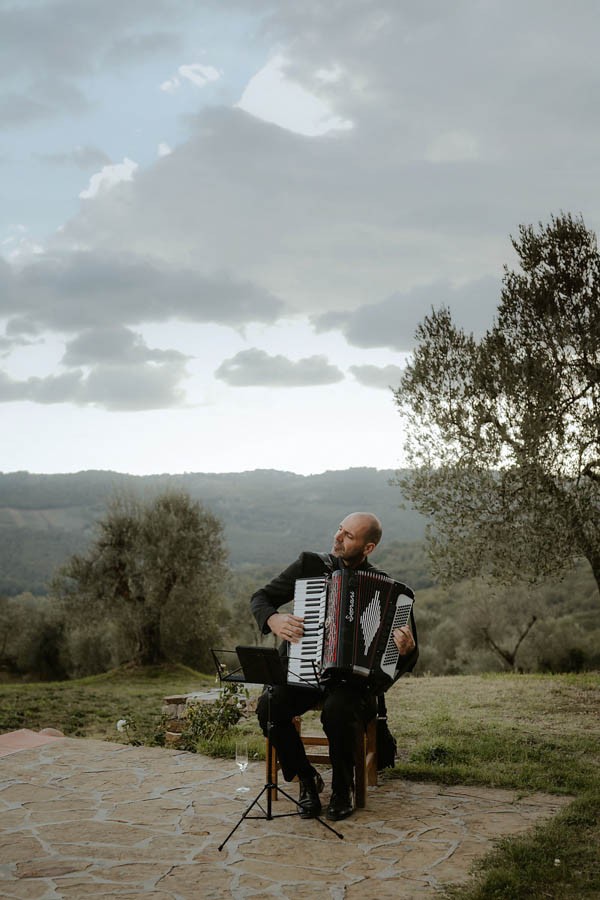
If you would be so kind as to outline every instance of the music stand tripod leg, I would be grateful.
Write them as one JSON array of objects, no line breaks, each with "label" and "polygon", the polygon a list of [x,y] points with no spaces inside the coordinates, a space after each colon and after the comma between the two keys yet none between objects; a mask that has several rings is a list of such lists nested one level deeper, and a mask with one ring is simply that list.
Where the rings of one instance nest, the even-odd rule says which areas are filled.
[{"label": "music stand tripod leg", "polygon": [[[272,814],[272,790],[276,787],[274,780],[272,768],[271,737],[272,722],[271,717],[271,698],[273,686],[268,684],[267,689],[268,718],[267,725],[267,750],[268,756],[267,781],[259,793],[242,815],[236,824],[218,848],[220,852],[230,838],[245,819],[250,818],[265,818],[270,821],[275,818],[286,817],[297,815],[297,812]],[[339,838],[343,839],[343,835],[318,816],[314,816],[316,820]],[[248,815],[256,804],[266,814],[261,817]],[[297,806],[297,801],[282,788],[277,787],[281,794]],[[260,805],[259,800],[266,791],[267,797],[267,808],[266,813]]]},{"label": "music stand tripod leg", "polygon": [[230,838],[241,824],[245,820],[252,809],[256,805],[257,805],[260,798],[267,788],[266,785],[260,792],[240,818],[233,828],[229,833],[222,843],[218,846],[218,850],[221,851]]}]

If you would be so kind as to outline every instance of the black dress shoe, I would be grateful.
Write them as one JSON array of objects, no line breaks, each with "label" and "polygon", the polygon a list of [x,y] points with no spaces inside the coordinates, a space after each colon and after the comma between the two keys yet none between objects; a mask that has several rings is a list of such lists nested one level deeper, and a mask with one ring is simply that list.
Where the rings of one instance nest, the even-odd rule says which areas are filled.
[{"label": "black dress shoe", "polygon": [[331,797],[329,805],[326,812],[326,818],[331,821],[338,821],[351,816],[355,809],[354,802],[353,791],[350,789],[341,793],[333,793]]},{"label": "black dress shoe", "polygon": [[306,819],[315,817],[319,815],[322,808],[319,793],[324,789],[323,780],[317,772],[314,776],[300,778],[300,791],[298,805],[298,811],[301,818]]}]

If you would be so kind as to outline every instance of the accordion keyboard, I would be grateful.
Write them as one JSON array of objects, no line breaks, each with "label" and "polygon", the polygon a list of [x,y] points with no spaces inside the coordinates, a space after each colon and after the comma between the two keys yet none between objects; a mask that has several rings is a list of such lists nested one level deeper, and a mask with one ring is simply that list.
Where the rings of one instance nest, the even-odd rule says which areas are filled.
[{"label": "accordion keyboard", "polygon": [[318,670],[316,663],[320,661],[322,654],[327,588],[327,579],[323,577],[296,580],[295,586],[293,614],[304,618],[304,633],[300,642],[290,644],[288,652],[288,683],[313,687],[318,687]]}]

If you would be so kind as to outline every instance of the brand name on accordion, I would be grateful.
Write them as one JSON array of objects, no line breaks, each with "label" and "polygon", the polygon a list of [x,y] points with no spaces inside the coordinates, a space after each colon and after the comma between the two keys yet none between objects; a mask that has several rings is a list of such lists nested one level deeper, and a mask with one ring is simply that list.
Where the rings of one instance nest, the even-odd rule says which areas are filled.
[{"label": "brand name on accordion", "polygon": [[347,614],[345,620],[349,622],[354,622],[355,604],[355,593],[352,589],[349,593],[349,605]]}]

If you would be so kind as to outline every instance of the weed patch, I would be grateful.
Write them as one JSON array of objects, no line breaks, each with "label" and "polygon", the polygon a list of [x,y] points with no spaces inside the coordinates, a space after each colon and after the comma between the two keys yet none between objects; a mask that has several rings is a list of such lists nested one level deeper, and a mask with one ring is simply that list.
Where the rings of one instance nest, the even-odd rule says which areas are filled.
[{"label": "weed patch", "polygon": [[551,820],[535,827],[530,834],[515,838],[506,838],[498,842],[496,849],[477,865],[473,883],[466,887],[448,888],[444,895],[449,900],[548,900],[589,900],[600,897],[600,792],[582,796]]}]

